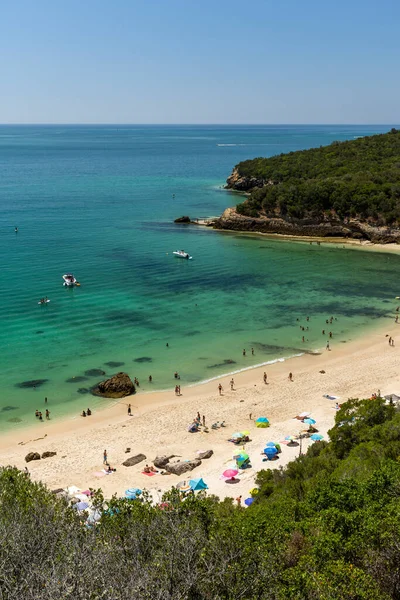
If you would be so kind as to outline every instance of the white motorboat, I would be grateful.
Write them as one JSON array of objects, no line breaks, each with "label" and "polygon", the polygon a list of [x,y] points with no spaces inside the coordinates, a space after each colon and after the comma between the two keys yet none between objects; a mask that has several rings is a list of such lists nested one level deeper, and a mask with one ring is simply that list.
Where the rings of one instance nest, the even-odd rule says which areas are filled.
[{"label": "white motorboat", "polygon": [[70,274],[64,274],[62,277],[64,281],[63,285],[67,287],[79,286],[80,285],[78,281],[76,279],[73,274],[69,273]]},{"label": "white motorboat", "polygon": [[178,251],[173,251],[173,254],[178,257],[180,257],[186,259],[192,259],[192,256],[188,255],[190,254],[188,253],[183,250],[176,250]]}]

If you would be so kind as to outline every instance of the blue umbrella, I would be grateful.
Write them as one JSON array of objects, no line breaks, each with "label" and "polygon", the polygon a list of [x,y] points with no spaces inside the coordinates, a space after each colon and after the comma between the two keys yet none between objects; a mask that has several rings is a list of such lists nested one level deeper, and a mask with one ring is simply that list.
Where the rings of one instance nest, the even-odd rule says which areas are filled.
[{"label": "blue umbrella", "polygon": [[311,440],[315,441],[319,441],[323,439],[323,436],[320,434],[316,433],[311,435]]},{"label": "blue umbrella", "polygon": [[264,454],[268,457],[274,457],[278,452],[275,446],[273,447],[266,447],[264,450]]},{"label": "blue umbrella", "polygon": [[86,502],[79,502],[74,505],[74,507],[78,510],[84,510],[88,508],[89,506],[90,505]]},{"label": "blue umbrella", "polygon": [[276,444],[274,442],[270,441],[271,442],[267,442],[266,447],[271,447],[276,448]]},{"label": "blue umbrella", "polygon": [[189,481],[190,488],[194,491],[195,491],[207,489],[209,488],[202,478],[197,478]]},{"label": "blue umbrella", "polygon": [[303,422],[310,425],[314,425],[316,422],[317,421],[311,418],[305,418]]},{"label": "blue umbrella", "polygon": [[268,423],[270,421],[265,417],[260,417],[256,419],[256,422],[264,422]]},{"label": "blue umbrella", "polygon": [[125,491],[125,496],[129,499],[135,499],[139,496],[140,496],[142,492],[143,491],[137,488],[131,488]]},{"label": "blue umbrella", "polygon": [[244,502],[246,506],[250,506],[254,501],[254,498],[246,498]]}]

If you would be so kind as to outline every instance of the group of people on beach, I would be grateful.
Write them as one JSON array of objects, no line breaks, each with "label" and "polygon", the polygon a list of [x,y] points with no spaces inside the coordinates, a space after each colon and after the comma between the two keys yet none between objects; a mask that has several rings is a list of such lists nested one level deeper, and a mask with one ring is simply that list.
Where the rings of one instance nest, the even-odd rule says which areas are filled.
[{"label": "group of people on beach", "polygon": [[91,408],[87,408],[87,411],[83,410],[81,414],[82,417],[91,416],[92,414],[91,410],[89,409]]}]

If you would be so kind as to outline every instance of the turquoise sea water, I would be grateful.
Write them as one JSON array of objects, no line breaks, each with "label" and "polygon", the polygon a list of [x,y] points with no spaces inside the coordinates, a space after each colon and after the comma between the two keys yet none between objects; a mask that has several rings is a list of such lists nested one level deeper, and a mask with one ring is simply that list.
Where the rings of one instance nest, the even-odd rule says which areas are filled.
[{"label": "turquoise sea water", "polygon": [[[84,391],[105,377],[84,372],[99,368],[108,376],[122,369],[140,380],[142,390],[173,388],[175,371],[180,372],[182,386],[280,358],[325,348],[328,331],[333,331],[332,347],[356,336],[393,314],[394,298],[399,292],[400,257],[332,247],[213,232],[202,227],[173,225],[173,218],[186,214],[195,217],[217,215],[239,198],[221,189],[233,166],[240,160],[322,145],[390,129],[385,126],[0,126],[0,243],[2,262],[0,322],[1,366],[0,429],[18,428],[34,422],[34,409],[45,410],[43,399],[47,395],[52,418],[78,413],[89,405],[93,410],[112,401],[93,398]],[[81,288],[64,289],[61,275],[71,270],[81,283]],[[173,257],[171,251],[183,248],[193,255],[192,262]],[[47,294],[51,301],[48,306],[38,306],[38,300]],[[33,380],[46,380],[35,387],[19,387]],[[331,326],[324,323],[331,315],[336,318]],[[302,333],[300,323],[310,328]]]}]

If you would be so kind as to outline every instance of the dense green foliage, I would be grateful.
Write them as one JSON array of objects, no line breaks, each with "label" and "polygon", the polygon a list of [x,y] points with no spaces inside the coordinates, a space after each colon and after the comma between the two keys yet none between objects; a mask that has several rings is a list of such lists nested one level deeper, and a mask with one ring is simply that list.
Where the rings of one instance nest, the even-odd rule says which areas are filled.
[{"label": "dense green foliage", "polygon": [[297,218],[320,218],[324,215],[334,214],[343,220],[349,217],[354,217],[380,225],[398,225],[400,221],[400,131],[393,129],[389,133],[361,138],[344,142],[333,142],[330,146],[284,154],[268,158],[258,158],[239,163],[236,167],[240,176],[262,180],[267,184],[262,187],[253,189],[248,199],[237,207],[238,212],[251,216],[262,214],[269,216],[278,215]]},{"label": "dense green foliage", "polygon": [[337,413],[336,424],[330,432],[331,442],[314,444],[307,453],[288,465],[286,469],[260,472],[258,476],[259,493],[249,509],[237,508],[229,501],[219,503],[215,497],[191,496],[182,502],[176,489],[167,494],[161,507],[154,507],[148,502],[113,499],[99,524],[90,528],[81,524],[76,512],[40,485],[32,483],[29,477],[13,468],[0,469],[0,600],[32,599],[117,600],[124,599],[175,600],[387,600],[400,598],[400,413],[381,399],[363,401],[349,400]]}]

